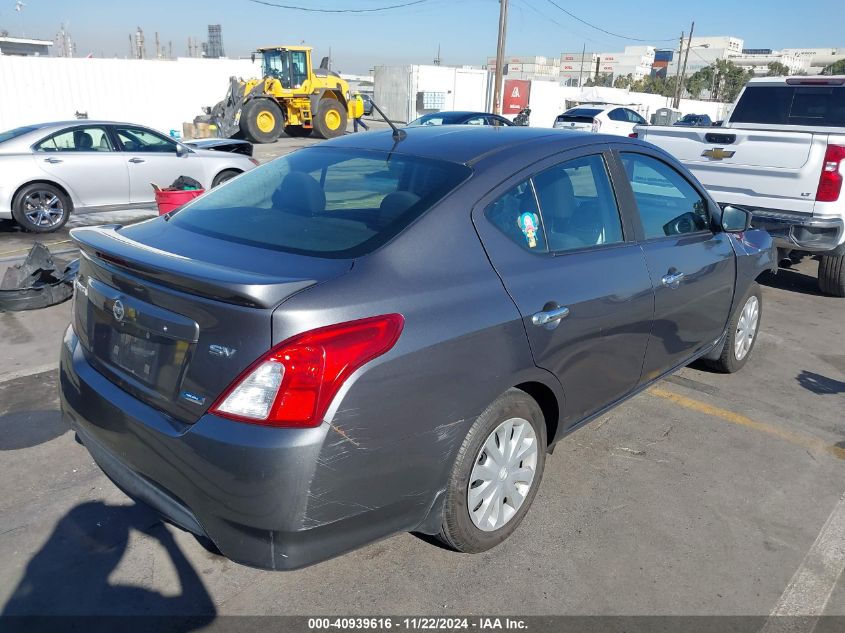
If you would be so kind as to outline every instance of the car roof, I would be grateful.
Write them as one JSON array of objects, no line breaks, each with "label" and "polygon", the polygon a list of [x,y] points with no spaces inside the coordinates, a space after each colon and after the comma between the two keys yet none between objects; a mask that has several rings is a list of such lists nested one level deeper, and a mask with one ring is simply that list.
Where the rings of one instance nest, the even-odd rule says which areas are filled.
[{"label": "car roof", "polygon": [[466,116],[485,115],[492,115],[492,113],[485,112],[479,111],[441,111],[439,112],[429,113],[421,116],[420,118],[429,117],[435,117],[441,115],[451,118],[457,118]]},{"label": "car roof", "polygon": [[470,125],[452,125],[448,126],[425,126],[401,128],[404,138],[397,141],[390,130],[369,132],[364,134],[351,134],[331,140],[316,146],[369,150],[398,153],[466,164],[470,164],[497,154],[511,154],[517,149],[533,143],[554,143],[555,151],[562,151],[589,143],[627,142],[635,140],[622,137],[610,137],[598,134],[555,130],[548,128],[476,126]]}]

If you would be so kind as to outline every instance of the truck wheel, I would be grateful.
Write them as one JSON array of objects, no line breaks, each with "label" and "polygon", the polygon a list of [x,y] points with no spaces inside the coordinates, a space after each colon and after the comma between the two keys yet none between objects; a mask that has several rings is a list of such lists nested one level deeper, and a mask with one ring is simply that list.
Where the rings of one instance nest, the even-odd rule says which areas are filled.
[{"label": "truck wheel", "polygon": [[294,138],[309,137],[313,133],[313,128],[305,128],[300,125],[289,125],[284,128],[285,133],[290,137]]},{"label": "truck wheel", "polygon": [[317,137],[326,139],[338,137],[345,134],[347,126],[347,113],[343,105],[334,99],[327,98],[320,101],[319,105],[317,118],[314,122],[314,129]]},{"label": "truck wheel", "polygon": [[819,263],[818,278],[820,288],[823,293],[833,296],[840,297],[845,297],[845,255],[838,256],[822,256]]},{"label": "truck wheel", "polygon": [[240,120],[240,130],[248,140],[254,143],[273,143],[278,137],[283,127],[284,121],[281,110],[275,102],[265,98],[251,100],[243,107]]},{"label": "truck wheel", "polygon": [[48,233],[59,229],[69,220],[72,205],[67,195],[54,185],[39,182],[30,184],[22,188],[16,195],[12,204],[12,215],[16,222],[27,231],[37,233]]},{"label": "truck wheel", "polygon": [[474,422],[460,448],[447,486],[441,531],[437,538],[450,547],[460,552],[477,553],[489,549],[505,540],[517,527],[529,509],[538,490],[544,467],[546,451],[546,426],[542,412],[536,401],[523,391],[510,389],[494,401]]},{"label": "truck wheel", "polygon": [[754,281],[745,297],[737,306],[728,325],[728,333],[720,357],[715,360],[706,360],[705,363],[711,368],[723,373],[733,373],[742,368],[747,361],[756,342],[762,315],[762,299],[760,286]]}]

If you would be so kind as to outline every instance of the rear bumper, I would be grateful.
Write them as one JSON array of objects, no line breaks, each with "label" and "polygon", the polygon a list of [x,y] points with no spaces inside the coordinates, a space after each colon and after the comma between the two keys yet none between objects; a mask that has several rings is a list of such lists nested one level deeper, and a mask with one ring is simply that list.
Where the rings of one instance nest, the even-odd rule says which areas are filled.
[{"label": "rear bumper", "polygon": [[842,218],[830,217],[820,217],[799,213],[766,209],[753,209],[753,216],[752,225],[756,228],[766,229],[772,236],[775,245],[779,248],[823,253],[840,250],[845,242],[845,223]]},{"label": "rear bumper", "polygon": [[191,425],[179,423],[132,397],[94,370],[87,362],[76,336],[69,327],[61,349],[60,386],[63,415],[103,471],[130,497],[148,504],[173,523],[193,533],[208,537],[226,557],[243,564],[268,569],[294,569],[321,561],[381,537],[416,527],[427,509],[400,507],[395,504],[349,511],[353,502],[332,509],[311,493],[314,476],[348,478],[352,473],[328,473],[319,465],[325,444],[327,425],[311,429],[279,429],[238,423],[207,414]]}]

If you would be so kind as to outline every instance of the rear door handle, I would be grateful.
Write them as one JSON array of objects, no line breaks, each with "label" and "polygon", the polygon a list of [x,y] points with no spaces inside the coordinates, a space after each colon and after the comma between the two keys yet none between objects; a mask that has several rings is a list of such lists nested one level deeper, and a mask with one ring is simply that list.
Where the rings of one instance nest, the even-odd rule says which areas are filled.
[{"label": "rear door handle", "polygon": [[674,273],[670,273],[662,277],[661,281],[663,285],[671,289],[677,289],[685,276],[683,272],[676,272]]},{"label": "rear door handle", "polygon": [[138,157],[129,159],[129,162],[132,163],[141,163],[145,162],[145,160],[141,158],[136,158]]},{"label": "rear door handle", "polygon": [[44,161],[53,164],[63,163],[62,159],[51,157],[44,159]]},{"label": "rear door handle", "polygon": [[557,322],[569,316],[570,312],[569,307],[559,307],[559,308],[538,312],[532,315],[532,323],[537,326],[543,326]]}]

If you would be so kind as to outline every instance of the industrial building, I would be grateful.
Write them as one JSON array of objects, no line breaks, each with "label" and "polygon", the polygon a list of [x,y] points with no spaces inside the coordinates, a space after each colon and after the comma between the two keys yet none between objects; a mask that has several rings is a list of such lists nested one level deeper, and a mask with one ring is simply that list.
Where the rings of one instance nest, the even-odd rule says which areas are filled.
[{"label": "industrial building", "polygon": [[50,49],[53,45],[53,41],[25,38],[20,38],[4,36],[0,38],[0,55],[31,56],[50,56]]}]

